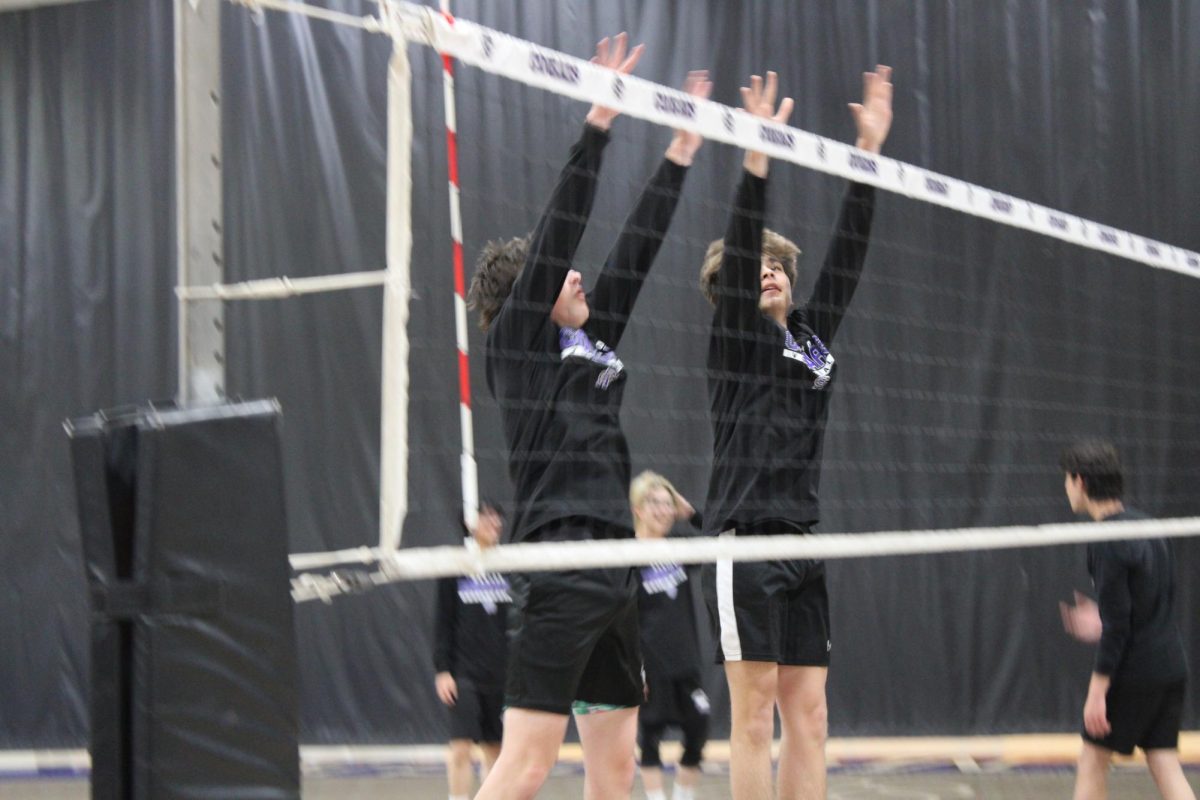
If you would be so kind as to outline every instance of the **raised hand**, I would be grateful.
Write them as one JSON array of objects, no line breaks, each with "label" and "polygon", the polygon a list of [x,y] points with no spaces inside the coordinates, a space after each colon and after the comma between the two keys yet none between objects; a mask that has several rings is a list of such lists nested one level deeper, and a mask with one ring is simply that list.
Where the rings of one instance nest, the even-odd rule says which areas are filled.
[{"label": "raised hand", "polygon": [[[764,81],[761,76],[752,75],[750,87],[741,87],[741,93],[744,109],[753,116],[779,124],[786,124],[793,108],[793,99],[786,96],[776,109],[775,102],[777,91],[777,74],[771,70]],[[765,153],[748,150],[743,164],[746,170],[759,177],[766,177],[769,162]]]},{"label": "raised hand", "polygon": [[857,125],[857,147],[874,153],[880,152],[890,130],[893,116],[892,106],[893,86],[891,82],[891,67],[884,65],[877,65],[875,72],[863,72],[863,103],[848,103]]},{"label": "raised hand", "polygon": [[[590,62],[618,71],[623,74],[630,74],[633,70],[644,51],[644,45],[639,44],[631,51],[627,51],[628,43],[627,33],[621,32],[611,42],[607,36],[596,45],[596,54]],[[585,119],[590,125],[605,130],[609,129],[613,120],[620,114],[618,110],[594,104]]]},{"label": "raised hand", "polygon": [[[703,138],[699,133],[677,129],[666,154],[667,158],[682,166],[690,166],[695,154],[703,143]],[[706,70],[690,71],[684,85],[684,91],[688,94],[701,100],[706,99],[711,95],[712,85]]]},{"label": "raised hand", "polygon": [[676,518],[680,521],[689,521],[695,514],[695,510],[689,501],[676,491],[673,495],[676,509]]}]

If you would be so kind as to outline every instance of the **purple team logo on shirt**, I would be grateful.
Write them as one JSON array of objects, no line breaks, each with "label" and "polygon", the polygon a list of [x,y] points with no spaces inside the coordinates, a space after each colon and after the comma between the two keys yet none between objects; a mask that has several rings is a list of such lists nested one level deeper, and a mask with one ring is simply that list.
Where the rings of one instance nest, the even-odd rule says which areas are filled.
[{"label": "purple team logo on shirt", "polygon": [[643,590],[650,594],[664,593],[672,600],[678,596],[678,586],[687,581],[686,571],[679,564],[653,564],[642,569],[641,573]]},{"label": "purple team logo on shirt", "polygon": [[457,590],[460,601],[465,604],[474,604],[481,605],[488,615],[494,615],[498,609],[498,605],[511,602],[510,587],[508,582],[502,575],[490,574],[485,574],[481,576],[472,576],[460,577],[457,584]]},{"label": "purple team logo on shirt", "polygon": [[561,327],[559,339],[562,360],[574,357],[582,358],[604,367],[596,381],[597,388],[607,389],[623,370],[623,364],[616,354],[602,342],[593,343],[586,333],[578,328]]},{"label": "purple team logo on shirt", "polygon": [[815,377],[812,389],[823,389],[830,381],[835,359],[821,340],[814,333],[808,338],[803,346],[798,343],[790,331],[785,331],[785,348],[782,354],[786,357],[801,361],[814,373]]}]

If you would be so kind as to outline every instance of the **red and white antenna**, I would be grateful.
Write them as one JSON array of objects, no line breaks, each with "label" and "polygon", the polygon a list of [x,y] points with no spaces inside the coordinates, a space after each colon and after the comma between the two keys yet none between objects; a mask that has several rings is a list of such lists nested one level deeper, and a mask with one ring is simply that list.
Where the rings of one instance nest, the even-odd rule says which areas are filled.
[{"label": "red and white antenna", "polygon": [[[463,511],[463,518],[468,528],[473,530],[477,522],[478,508],[478,480],[474,448],[468,349],[468,327],[460,202],[455,93],[454,88],[453,58],[442,52],[444,109],[446,132],[450,214],[455,291],[455,314],[462,449],[460,458]],[[449,0],[440,0],[440,11],[450,25],[454,23]]]}]

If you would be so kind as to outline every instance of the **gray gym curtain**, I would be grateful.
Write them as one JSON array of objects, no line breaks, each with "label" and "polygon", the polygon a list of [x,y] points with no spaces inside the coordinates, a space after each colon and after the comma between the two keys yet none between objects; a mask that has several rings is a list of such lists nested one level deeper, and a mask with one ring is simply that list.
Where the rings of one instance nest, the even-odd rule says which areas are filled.
[{"label": "gray gym curtain", "polygon": [[[1074,435],[1111,436],[1130,462],[1132,500],[1155,516],[1196,514],[1200,283],[882,194],[863,282],[835,349],[841,368],[826,447],[823,530],[863,530],[1046,522],[1068,519],[1055,456]],[[0,747],[81,746],[86,732],[86,602],[62,418],[174,392],[172,15],[167,0],[103,0],[0,15],[0,532]],[[677,84],[690,67],[713,70],[717,100],[733,104],[746,74],[773,67],[797,102],[794,124],[845,141],[854,135],[845,103],[860,97],[860,72],[881,60],[896,67],[896,116],[887,154],[1151,237],[1198,250],[1195,131],[1200,128],[1200,10],[1186,2],[986,3],[456,2],[458,15],[584,57],[601,35],[625,29],[649,47],[637,74]],[[1090,654],[1060,633],[1055,602],[1086,586],[1082,547],[840,563],[830,566],[835,650],[829,691],[834,734],[974,733],[1077,728]],[[384,38],[228,5],[223,10],[226,277],[302,276],[381,268],[384,262],[385,73],[389,44]],[[240,397],[279,396],[284,409],[286,488],[295,553],[376,541],[380,303],[378,289],[228,307],[229,388]],[[705,242],[720,235],[740,155],[709,143],[689,175],[684,201],[621,350],[632,375],[624,419],[637,468],[658,468],[698,502],[707,480],[709,437],[702,373],[707,309],[693,285]],[[297,611],[304,737],[311,742],[436,742],[445,737],[430,667],[431,586],[412,583]],[[414,46],[414,227],[408,544],[451,543],[458,538],[458,422],[440,61]],[[586,109],[461,68],[458,106],[467,262],[485,240],[529,230]],[[633,120],[619,120],[580,262],[588,278],[670,135]],[[771,223],[804,247],[801,287],[820,260],[843,184],[779,163],[772,168]],[[509,491],[496,419],[478,358],[472,364],[482,491],[503,501]],[[1200,603],[1200,544],[1178,544],[1181,610]],[[1200,663],[1200,624],[1182,615],[1193,664]],[[374,3],[338,0],[332,6],[366,14]],[[719,712],[725,703],[716,670],[710,680]],[[1194,691],[1186,724],[1200,723]]]}]

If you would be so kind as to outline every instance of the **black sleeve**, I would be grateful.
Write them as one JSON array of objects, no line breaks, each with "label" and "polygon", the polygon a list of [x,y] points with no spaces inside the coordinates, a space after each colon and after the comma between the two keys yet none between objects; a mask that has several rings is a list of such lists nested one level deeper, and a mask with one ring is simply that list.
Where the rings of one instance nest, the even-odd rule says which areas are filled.
[{"label": "black sleeve", "polygon": [[672,538],[696,538],[704,536],[703,520],[701,512],[695,511],[691,517],[686,521],[686,525],[677,523],[672,529],[668,535]]},{"label": "black sleeve", "polygon": [[593,205],[603,150],[609,140],[608,132],[585,124],[581,137],[573,147],[543,214],[532,234],[527,260],[493,326],[500,344],[525,350],[532,342],[536,332],[546,323],[570,268]]},{"label": "black sleeve", "polygon": [[744,171],[735,199],[724,241],[722,262],[713,285],[716,303],[713,326],[722,332],[720,355],[723,367],[738,369],[742,348],[737,346],[764,317],[759,309],[762,243],[766,202],[766,180]]},{"label": "black sleeve", "polygon": [[457,629],[457,616],[458,602],[456,577],[439,579],[437,587],[434,640],[434,666],[436,672],[454,672],[454,654]]},{"label": "black sleeve", "polygon": [[1131,602],[1129,564],[1118,543],[1100,543],[1094,547],[1093,574],[1102,624],[1102,632],[1093,672],[1110,676],[1116,671],[1123,657],[1131,630]]},{"label": "black sleeve", "polygon": [[857,287],[867,251],[874,206],[875,187],[859,183],[852,183],[847,190],[831,242],[812,293],[805,309],[806,321],[825,343],[831,342]]},{"label": "black sleeve", "polygon": [[614,349],[620,340],[641,288],[659,250],[676,209],[687,169],[665,158],[645,187],[635,207],[629,216],[596,284],[588,296],[589,311],[588,332]]}]

